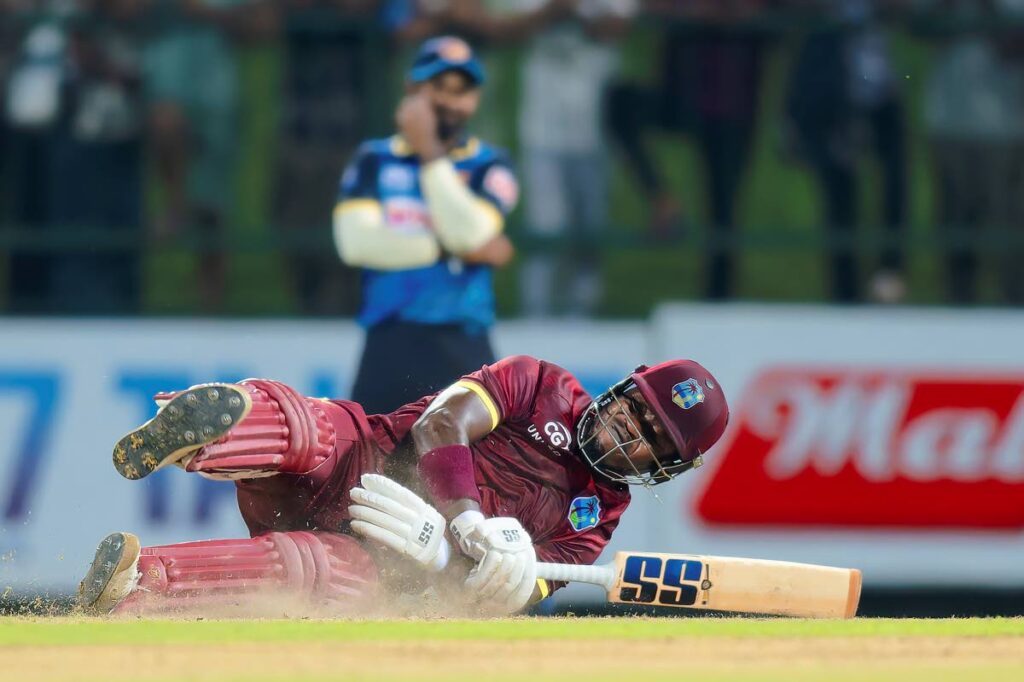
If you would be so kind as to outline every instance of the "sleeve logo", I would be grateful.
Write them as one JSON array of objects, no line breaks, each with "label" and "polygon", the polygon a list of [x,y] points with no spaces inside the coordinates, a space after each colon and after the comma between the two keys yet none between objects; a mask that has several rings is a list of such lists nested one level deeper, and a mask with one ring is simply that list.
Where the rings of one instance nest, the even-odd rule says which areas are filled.
[{"label": "sleeve logo", "polygon": [[487,171],[483,184],[484,189],[496,199],[505,213],[511,212],[518,203],[519,195],[519,187],[516,178],[508,168],[501,166],[495,166]]}]

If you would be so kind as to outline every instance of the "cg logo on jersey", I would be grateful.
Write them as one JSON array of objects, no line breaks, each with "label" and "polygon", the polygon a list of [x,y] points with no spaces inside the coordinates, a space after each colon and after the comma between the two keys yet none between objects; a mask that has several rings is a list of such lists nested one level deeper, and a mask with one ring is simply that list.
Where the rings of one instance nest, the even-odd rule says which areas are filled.
[{"label": "cg logo on jersey", "polygon": [[559,422],[551,421],[544,425],[544,432],[552,446],[564,449],[568,449],[571,439],[571,435],[567,427]]},{"label": "cg logo on jersey", "polygon": [[540,430],[535,424],[530,424],[527,430],[533,440],[539,443],[545,443],[554,455],[561,456],[560,450],[567,450],[570,448],[572,436],[570,431],[565,425],[555,421],[550,421],[545,424],[543,428],[543,437]]}]

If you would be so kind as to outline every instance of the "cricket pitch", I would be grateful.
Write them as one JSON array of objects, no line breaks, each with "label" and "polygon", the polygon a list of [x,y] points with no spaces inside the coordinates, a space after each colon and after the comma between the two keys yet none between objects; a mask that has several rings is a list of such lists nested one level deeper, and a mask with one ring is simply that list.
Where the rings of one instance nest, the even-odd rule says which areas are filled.
[{"label": "cricket pitch", "polygon": [[806,681],[937,682],[974,679],[999,682],[1024,679],[1024,618],[921,620],[864,619],[848,621],[718,618],[521,618],[480,621],[412,619],[400,620],[173,620],[0,617],[0,650],[5,680],[92,680],[141,682],[179,680],[243,680],[247,682],[343,680],[349,682],[366,680],[575,682],[677,680],[802,682]]}]

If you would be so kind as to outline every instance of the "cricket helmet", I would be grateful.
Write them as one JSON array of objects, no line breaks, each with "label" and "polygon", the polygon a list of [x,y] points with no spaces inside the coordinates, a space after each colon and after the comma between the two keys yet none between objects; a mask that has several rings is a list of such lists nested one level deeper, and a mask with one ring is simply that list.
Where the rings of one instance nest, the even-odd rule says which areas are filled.
[{"label": "cricket helmet", "polygon": [[[622,380],[597,397],[587,409],[577,424],[577,441],[585,459],[599,473],[616,482],[649,486],[662,483],[703,464],[702,456],[717,442],[724,432],[729,418],[729,409],[722,389],[711,373],[693,360],[673,360],[650,367],[642,365]],[[615,402],[622,408],[623,397],[632,392],[638,392],[669,436],[676,449],[672,456],[653,459],[647,466],[639,467],[627,457],[635,472],[624,474],[602,465],[602,461],[617,449],[627,455],[627,448],[639,441],[645,441],[643,429],[636,425],[632,430],[638,436],[623,443],[609,427],[605,417],[606,409]],[[601,453],[596,437],[603,429],[608,431],[615,446]]]}]

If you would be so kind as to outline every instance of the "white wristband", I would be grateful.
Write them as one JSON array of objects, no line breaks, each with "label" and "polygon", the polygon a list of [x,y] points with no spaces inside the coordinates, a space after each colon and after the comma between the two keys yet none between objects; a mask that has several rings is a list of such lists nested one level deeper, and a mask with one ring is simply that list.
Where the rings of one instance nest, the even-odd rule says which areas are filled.
[{"label": "white wristband", "polygon": [[467,510],[454,517],[449,525],[449,530],[463,552],[470,556],[475,556],[472,551],[473,545],[469,536],[470,536],[474,528],[485,521],[484,515],[480,512],[476,510]]}]

